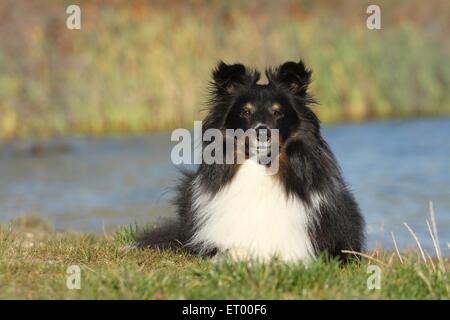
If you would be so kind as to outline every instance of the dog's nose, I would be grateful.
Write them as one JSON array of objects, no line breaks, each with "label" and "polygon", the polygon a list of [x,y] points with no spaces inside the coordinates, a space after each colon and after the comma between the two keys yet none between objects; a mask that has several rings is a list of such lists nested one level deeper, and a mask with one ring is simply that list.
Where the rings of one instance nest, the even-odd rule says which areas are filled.
[{"label": "dog's nose", "polygon": [[265,125],[262,124],[255,127],[256,133],[256,135],[259,141],[260,138],[266,139],[264,140],[269,140],[271,137],[271,132],[269,127]]}]

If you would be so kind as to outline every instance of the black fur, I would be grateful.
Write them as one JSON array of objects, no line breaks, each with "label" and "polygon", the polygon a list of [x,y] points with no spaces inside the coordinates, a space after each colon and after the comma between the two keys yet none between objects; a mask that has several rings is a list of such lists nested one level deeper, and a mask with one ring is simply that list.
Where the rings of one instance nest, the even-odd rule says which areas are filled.
[{"label": "black fur", "polygon": [[[305,203],[313,207],[311,196],[313,192],[318,192],[326,198],[315,211],[308,228],[316,256],[322,253],[345,260],[347,256],[341,250],[352,250],[360,252],[364,249],[364,222],[354,198],[344,182],[338,165],[332,152],[320,134],[320,122],[309,106],[315,102],[308,93],[308,86],[311,81],[311,71],[301,62],[287,62],[277,68],[265,70],[269,83],[265,85],[257,84],[260,74],[240,64],[230,65],[220,62],[213,72],[212,95],[209,112],[203,123],[203,129],[216,128],[221,130],[241,128],[245,130],[252,127],[256,122],[263,122],[280,131],[280,167],[277,177],[281,181],[286,193],[298,197]],[[140,246],[168,248],[180,245],[194,253],[199,253],[199,248],[188,245],[188,241],[195,233],[197,227],[194,222],[195,209],[193,203],[193,181],[197,178],[204,190],[214,195],[232,179],[240,165],[215,164],[211,165],[201,164],[196,172],[185,173],[177,189],[176,205],[178,212],[176,220],[149,232],[141,233],[137,239]],[[259,107],[250,115],[243,115],[243,106],[249,101]],[[281,116],[270,108],[275,103],[281,106]],[[207,253],[214,254],[216,248],[211,248]]]}]

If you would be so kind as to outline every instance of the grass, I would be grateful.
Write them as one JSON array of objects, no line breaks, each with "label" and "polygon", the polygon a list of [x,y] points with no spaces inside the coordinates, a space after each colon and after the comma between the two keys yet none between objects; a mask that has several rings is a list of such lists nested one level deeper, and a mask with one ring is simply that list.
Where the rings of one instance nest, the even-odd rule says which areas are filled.
[{"label": "grass", "polygon": [[[123,228],[113,235],[101,237],[87,234],[56,232],[46,222],[35,217],[31,219],[22,219],[0,227],[0,299],[216,299],[450,299],[450,285],[448,277],[448,259],[440,258],[443,268],[436,267],[413,252],[400,255],[394,252],[378,251],[368,253],[368,257],[346,266],[341,266],[335,261],[330,262],[320,259],[307,268],[300,264],[284,264],[278,261],[262,264],[233,263],[226,259],[216,261],[190,256],[182,252],[161,252],[149,249],[139,250],[130,246],[135,228]],[[66,287],[67,269],[71,265],[78,265],[81,269],[81,290],[70,290]],[[369,265],[378,265],[381,270],[381,288],[372,290],[367,287]]]},{"label": "grass", "polygon": [[133,133],[192,125],[192,120],[203,118],[201,113],[210,71],[219,58],[229,62],[241,62],[260,68],[302,58],[315,70],[312,91],[322,104],[315,109],[324,122],[381,118],[450,115],[450,53],[448,37],[448,14],[450,7],[448,1],[436,1],[433,5],[417,1],[379,2],[382,9],[382,30],[372,31],[365,27],[365,11],[370,1],[349,1],[344,5],[321,1],[271,2],[207,1],[147,3],[143,1],[117,2],[97,1],[80,1],[82,13],[82,30],[65,29],[65,9],[71,1],[41,1],[21,3],[7,0],[2,8],[7,11],[0,23],[0,138],[29,137],[43,137],[68,134],[90,134]]}]

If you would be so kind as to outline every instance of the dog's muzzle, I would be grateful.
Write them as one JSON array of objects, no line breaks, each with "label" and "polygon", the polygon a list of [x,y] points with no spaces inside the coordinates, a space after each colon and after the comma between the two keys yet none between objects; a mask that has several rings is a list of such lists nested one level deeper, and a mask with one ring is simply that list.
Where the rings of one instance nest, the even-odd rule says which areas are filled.
[{"label": "dog's muzzle", "polygon": [[263,124],[260,124],[254,128],[255,132],[255,138],[253,142],[253,148],[256,153],[260,155],[269,155],[271,150],[271,131],[269,127]]}]

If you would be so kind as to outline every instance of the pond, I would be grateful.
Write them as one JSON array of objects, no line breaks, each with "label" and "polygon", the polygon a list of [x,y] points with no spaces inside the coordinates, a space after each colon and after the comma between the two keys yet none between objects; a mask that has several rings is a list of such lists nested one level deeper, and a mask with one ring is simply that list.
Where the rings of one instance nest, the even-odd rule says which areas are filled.
[{"label": "pond", "polygon": [[[0,145],[0,222],[7,222],[19,216],[35,214],[48,218],[57,229],[102,232],[115,226],[133,224],[144,225],[175,213],[169,201],[173,195],[172,189],[175,185],[180,174],[170,160],[170,152],[174,144],[170,140],[170,131],[146,136],[98,138],[83,138],[71,137],[47,142],[41,147],[29,141],[13,141]],[[447,244],[450,240],[450,119],[419,119],[415,120],[333,125],[324,127],[323,134],[334,152],[342,168],[345,178],[359,203],[367,222],[368,245],[370,249],[381,244],[386,248],[392,248],[391,230],[395,234],[398,244],[403,249],[413,247],[415,242],[402,223],[407,222],[416,233],[424,246],[430,253],[434,253],[426,222],[429,217],[429,201],[433,201],[436,213],[437,226],[443,252],[448,254]]]}]

